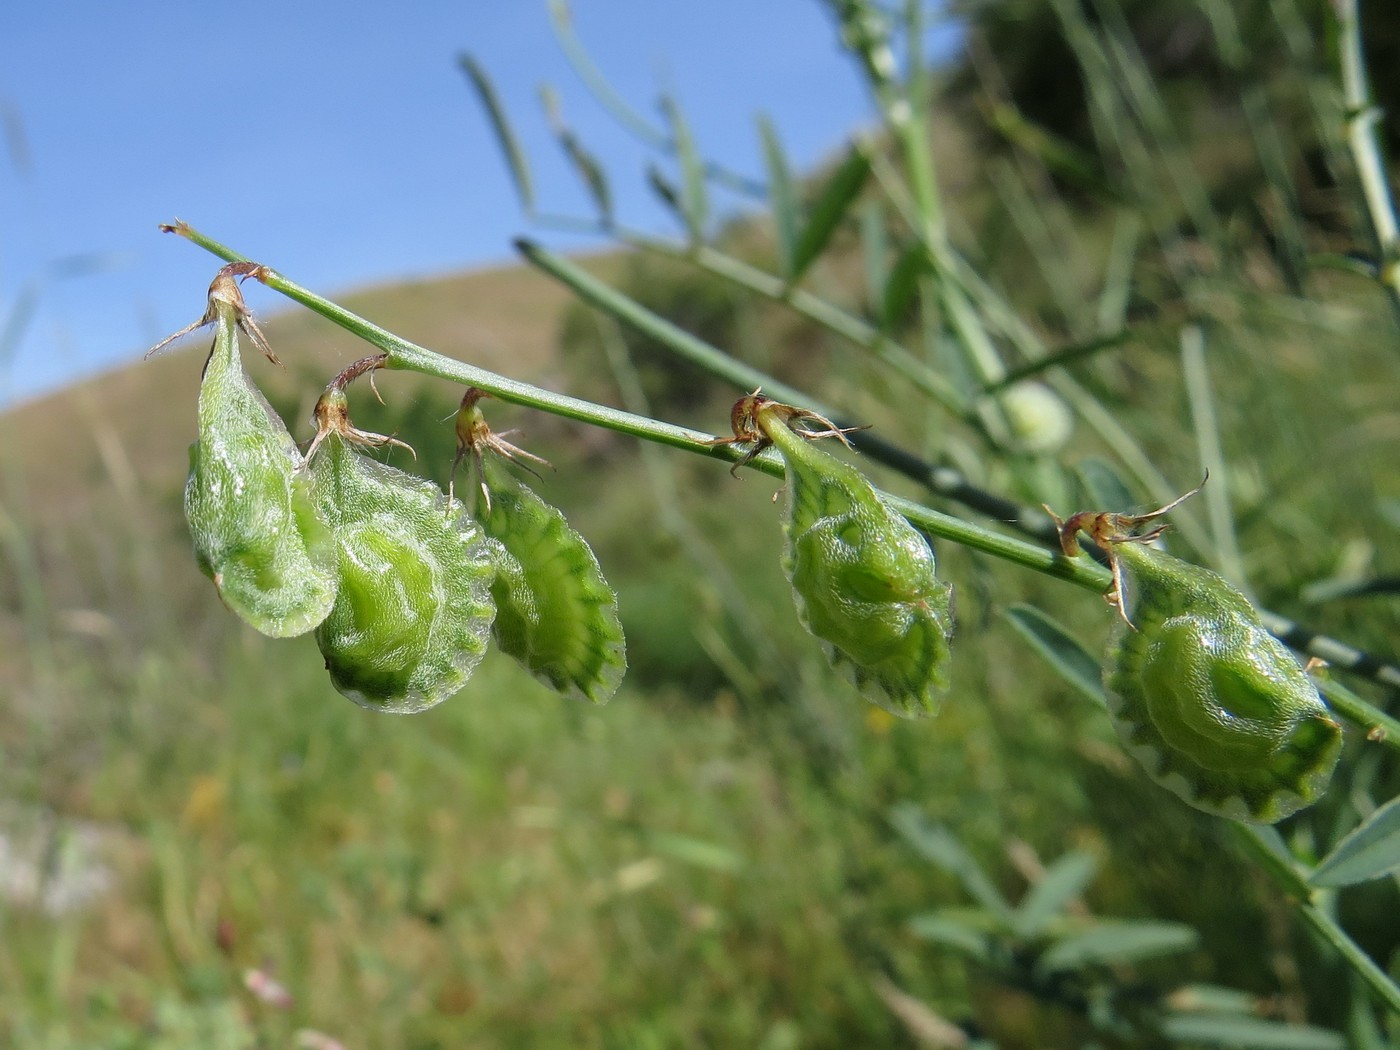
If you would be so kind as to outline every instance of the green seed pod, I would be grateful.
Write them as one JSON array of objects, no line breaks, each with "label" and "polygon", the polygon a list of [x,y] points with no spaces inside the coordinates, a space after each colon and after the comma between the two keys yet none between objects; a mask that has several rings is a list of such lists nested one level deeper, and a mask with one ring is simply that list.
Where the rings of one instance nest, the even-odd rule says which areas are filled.
[{"label": "green seed pod", "polygon": [[480,476],[483,499],[476,500],[476,516],[488,536],[498,542],[497,574],[491,590],[498,611],[492,630],[500,649],[520,662],[531,674],[563,695],[602,704],[612,698],[626,671],[625,642],[618,616],[616,594],[607,583],[590,546],[557,509],[547,503],[506,468],[503,459],[529,455],[490,433],[469,391],[457,424],[463,450],[473,452]]},{"label": "green seed pod", "polygon": [[225,604],[257,630],[272,637],[289,637],[310,631],[328,615],[335,597],[334,555],[325,526],[318,519],[298,469],[302,458],[285,426],[247,376],[241,361],[236,331],[241,326],[265,347],[256,328],[252,328],[233,276],[221,275],[211,287],[209,319],[217,324],[214,345],[205,368],[198,403],[199,439],[190,448],[190,471],[184,494],[184,507],[199,567],[211,578]]},{"label": "green seed pod", "polygon": [[1245,598],[1214,573],[1141,544],[1121,543],[1116,549],[1126,590],[1123,608],[1131,624],[1119,622],[1110,643],[1103,677],[1120,737],[1153,778],[1197,809],[1247,822],[1273,823],[1314,802],[1326,789],[1339,756],[1342,734],[1314,685],[1292,654],[1262,626],[1257,613]]},{"label": "green seed pod", "polygon": [[1117,733],[1153,779],[1201,811],[1251,823],[1274,823],[1315,801],[1326,789],[1339,756],[1343,735],[1304,668],[1264,627],[1251,603],[1217,574],[1146,545],[1162,528],[1135,537],[1132,530],[1164,514],[1174,504],[1143,516],[1079,513],[1059,525],[1067,554],[1079,551],[1073,534],[1081,527],[1110,555],[1116,583],[1108,596],[1122,614],[1108,644],[1103,676]]},{"label": "green seed pod", "polygon": [[864,696],[897,715],[911,718],[936,713],[941,695],[948,689],[949,640],[952,628],[952,587],[935,576],[935,558],[927,541],[905,518],[885,505],[861,472],[814,446],[807,432],[792,429],[790,422],[815,416],[759,397],[747,410],[765,440],[776,446],[787,466],[787,523],[783,568],[793,586],[799,617],[810,632],[828,644],[827,654],[833,665],[848,670]]},{"label": "green seed pod", "polygon": [[494,612],[490,591],[494,568],[490,550],[479,528],[433,484],[363,456],[353,446],[367,437],[344,424],[344,394],[332,388],[316,408],[322,428],[310,469],[317,506],[331,527],[339,552],[339,587],[334,606],[315,634],[335,689],[362,706],[395,713],[414,713],[436,705],[462,688],[484,654]]}]

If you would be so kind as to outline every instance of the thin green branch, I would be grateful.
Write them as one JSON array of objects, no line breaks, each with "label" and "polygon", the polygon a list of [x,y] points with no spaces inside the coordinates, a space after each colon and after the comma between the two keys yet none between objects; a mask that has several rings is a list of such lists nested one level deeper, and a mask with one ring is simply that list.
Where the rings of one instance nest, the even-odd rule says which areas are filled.
[{"label": "thin green branch", "polygon": [[1346,139],[1357,173],[1366,207],[1377,242],[1379,258],[1379,280],[1396,305],[1400,305],[1400,225],[1376,131],[1381,114],[1372,101],[1365,68],[1357,0],[1334,0],[1339,32],[1339,64],[1346,111]]},{"label": "thin green branch", "polygon": [[[261,267],[257,275],[262,283],[310,309],[388,354],[385,368],[409,370],[466,386],[476,386],[504,400],[732,464],[744,459],[743,451],[727,444],[716,444],[714,436],[543,389],[438,354],[405,340],[298,285],[269,268]],[[949,540],[1101,594],[1111,581],[1107,569],[1085,557],[1070,559],[1056,551],[1005,535],[902,498],[884,494],[889,504],[930,536]],[[968,485],[956,472],[930,466],[890,444],[871,445],[867,436],[866,450],[878,450],[883,461],[946,495],[968,503]],[[723,366],[739,387],[763,385],[772,394],[826,415],[832,415],[801,392],[774,381],[676,328],[667,338],[679,333],[704,350],[701,358]],[[664,323],[581,270],[571,276],[588,279],[574,288],[586,299],[627,322],[635,316],[648,326]],[[1331,639],[1322,639],[1320,657],[1348,670],[1379,668],[1381,680],[1400,683],[1400,671]],[[1353,694],[1336,709],[1365,728],[1382,727],[1387,742],[1400,748],[1400,724]],[[1283,619],[1263,612],[1266,625],[1286,642],[1311,652],[1318,638]],[[249,260],[181,222],[162,228],[180,234],[211,253],[232,263]],[[746,465],[776,478],[784,475],[781,460],[769,451],[749,460]],[[985,497],[1005,508],[1014,504],[975,489],[970,495]],[[573,266],[532,246],[539,257],[557,265]],[[1276,626],[1304,635],[1304,645],[1297,645]],[[1023,529],[1031,526],[1018,515],[1009,522]],[[594,298],[601,289],[608,297]]]},{"label": "thin green branch", "polygon": [[[265,266],[254,275],[265,285],[303,305],[386,353],[384,368],[412,371],[487,391],[499,399],[733,464],[745,461],[747,466],[776,478],[784,475],[782,460],[770,450],[750,459],[732,444],[717,444],[715,436],[532,386],[444,356],[410,342],[321,297]],[[1095,592],[1104,592],[1110,580],[1106,569],[1087,558],[1069,559],[1063,555],[889,494],[882,494],[889,504],[927,534],[956,542]],[[182,222],[164,226],[230,263],[250,261]],[[813,407],[800,391],[774,384],[765,389],[808,407]],[[739,368],[747,367],[726,358]]]},{"label": "thin green branch", "polygon": [[1400,1013],[1400,988],[1350,936],[1318,902],[1319,891],[1310,887],[1297,865],[1283,849],[1275,831],[1252,826],[1234,825],[1236,839],[1269,874],[1275,883],[1285,890],[1304,922],[1342,958],[1376,995],[1378,999],[1393,1011]]},{"label": "thin green branch", "polygon": [[[524,240],[517,245],[527,261],[569,286],[580,298],[661,341],[676,354],[742,389],[764,388],[770,396],[808,407],[838,422],[847,423],[840,411],[813,401],[812,397],[730,356],[641,306],[572,262]],[[872,458],[927,486],[931,491],[997,520],[1053,549],[1059,544],[1052,521],[1039,509],[1019,504],[976,487],[954,469],[931,464],[900,448],[863,433],[852,435],[853,444]],[[1259,610],[1265,626],[1287,645],[1331,665],[1400,689],[1400,667],[1268,611]]]}]

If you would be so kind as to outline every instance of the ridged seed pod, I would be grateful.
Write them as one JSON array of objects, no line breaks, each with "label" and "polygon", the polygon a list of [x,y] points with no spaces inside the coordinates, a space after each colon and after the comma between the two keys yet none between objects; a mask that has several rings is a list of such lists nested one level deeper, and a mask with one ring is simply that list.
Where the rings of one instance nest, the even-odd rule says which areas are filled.
[{"label": "ridged seed pod", "polygon": [[952,587],[935,575],[935,557],[927,541],[905,518],[886,505],[859,471],[815,446],[810,437],[789,424],[811,415],[759,397],[749,409],[759,432],[780,451],[787,467],[786,547],[782,565],[793,587],[799,617],[810,632],[827,644],[827,654],[833,665],[848,671],[864,696],[895,714],[908,718],[933,714],[949,684],[949,641],[952,630]]},{"label": "ridged seed pod", "polygon": [[[491,551],[479,528],[432,483],[383,464],[358,452],[349,431],[343,428],[326,431],[310,467],[317,506],[330,525],[339,553],[339,587],[334,607],[315,633],[335,689],[364,707],[396,713],[413,713],[433,707],[462,688],[484,655],[494,613],[490,590],[494,569]],[[344,415],[344,394],[330,390],[317,408],[318,417]]]},{"label": "ridged seed pod", "polygon": [[1342,733],[1309,677],[1289,651],[1265,629],[1251,604],[1215,573],[1141,544],[1119,543],[1116,548],[1125,589],[1123,610],[1131,624],[1119,622],[1109,643],[1104,678],[1119,736],[1152,777],[1196,809],[1246,822],[1271,824],[1314,802],[1327,788],[1341,749]]},{"label": "ridged seed pod", "polygon": [[1164,531],[1165,525],[1140,531],[1198,490],[1143,516],[1084,511],[1057,523],[1065,554],[1078,555],[1077,533],[1082,529],[1108,554],[1115,582],[1106,597],[1121,615],[1108,644],[1102,677],[1118,734],[1152,779],[1202,811],[1250,823],[1274,823],[1314,802],[1325,791],[1339,756],[1343,735],[1308,674],[1286,648],[1264,628],[1255,607],[1219,575],[1146,545]]},{"label": "ridged seed pod", "polygon": [[328,615],[335,597],[334,555],[325,525],[319,520],[300,472],[301,456],[285,426],[247,376],[240,359],[237,328],[250,324],[233,276],[221,275],[210,289],[210,319],[216,324],[216,338],[203,375],[198,404],[199,439],[190,447],[190,471],[184,493],[184,508],[199,567],[214,583],[224,603],[257,630],[272,637],[289,637],[310,631]]},{"label": "ridged seed pod", "polygon": [[476,515],[486,534],[498,543],[497,572],[491,591],[498,610],[492,631],[501,650],[519,661],[531,674],[563,695],[602,705],[614,695],[626,671],[625,642],[618,615],[616,594],[608,584],[588,543],[553,506],[549,505],[505,466],[504,459],[527,455],[490,433],[470,391],[457,421],[462,449],[472,452],[480,475],[482,498],[476,501]]}]

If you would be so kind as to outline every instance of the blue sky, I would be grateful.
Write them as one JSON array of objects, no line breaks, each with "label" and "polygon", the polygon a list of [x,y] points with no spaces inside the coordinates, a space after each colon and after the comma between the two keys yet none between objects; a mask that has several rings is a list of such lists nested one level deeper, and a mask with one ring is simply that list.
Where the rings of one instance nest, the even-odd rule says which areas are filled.
[{"label": "blue sky", "polygon": [[[315,290],[332,294],[382,281],[447,272],[509,260],[511,237],[529,231],[494,139],[455,59],[469,50],[488,68],[532,158],[542,210],[586,212],[588,206],[539,109],[538,88],[547,81],[558,90],[566,117],[596,154],[608,160],[621,215],[633,225],[661,231],[670,225],[642,182],[640,148],[587,93],[552,36],[545,0],[465,0],[387,5],[253,2],[218,5],[161,2],[0,5],[0,111],[6,133],[0,155],[0,325],[13,321],[17,305],[37,286],[37,310],[0,367],[0,406],[133,359],[158,338],[194,319],[217,262],[193,246],[157,232],[157,223],[178,217]],[[818,0],[573,0],[575,31],[613,84],[640,112],[653,117],[660,86],[676,94],[707,156],[761,174],[754,116],[771,116],[795,166],[807,167],[828,155],[873,112],[852,64],[839,50],[833,23]],[[563,248],[588,247],[587,240],[547,234],[544,239]],[[277,309],[276,300],[257,294],[254,308]]]}]

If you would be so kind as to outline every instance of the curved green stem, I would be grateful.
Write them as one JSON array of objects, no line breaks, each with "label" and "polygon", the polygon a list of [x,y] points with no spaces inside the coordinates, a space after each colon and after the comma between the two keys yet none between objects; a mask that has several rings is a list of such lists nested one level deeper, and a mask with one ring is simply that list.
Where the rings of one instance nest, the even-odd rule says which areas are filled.
[{"label": "curved green stem", "polygon": [[[748,466],[777,478],[784,475],[782,460],[770,450],[747,460],[744,451],[711,435],[539,388],[445,356],[410,342],[309,291],[268,267],[260,267],[254,275],[265,285],[298,302],[386,353],[383,368],[408,370],[485,390],[500,399],[733,464],[746,460]],[[883,494],[893,507],[929,535],[947,539],[1099,593],[1111,582],[1107,570],[1085,557],[1073,559],[898,497]],[[181,222],[165,227],[229,262],[249,260]],[[802,392],[771,383],[769,392],[809,407],[810,403]],[[747,382],[746,366],[726,357],[740,373],[739,386]]]},{"label": "curved green stem", "polygon": [[[712,435],[539,388],[436,353],[401,338],[298,285],[268,267],[259,267],[255,274],[267,286],[296,301],[385,352],[384,368],[409,370],[488,391],[500,399],[733,464],[745,459],[745,453],[731,444],[718,443]],[[1087,557],[1067,558],[1055,551],[895,496],[882,494],[893,507],[930,536],[946,539],[1098,593],[1105,591],[1111,581],[1108,570]],[[725,376],[740,386],[763,385],[770,394],[826,415],[830,414],[801,391],[776,382],[678,329],[683,337],[693,341]],[[1400,725],[1352,693],[1336,706],[1339,712],[1366,728],[1382,727],[1390,744],[1400,747]],[[211,253],[230,262],[247,262],[246,258],[181,222],[161,228],[180,234]],[[1348,669],[1374,659],[1331,639],[1321,639],[1329,650],[1318,655]],[[780,458],[769,451],[747,460],[747,465],[773,477],[784,476]],[[1271,631],[1277,626],[1300,631],[1296,626],[1272,614],[1262,614]],[[937,478],[910,473],[941,491]],[[882,455],[897,453],[916,460],[900,450],[884,445]],[[1026,519],[1016,516],[1012,523],[1026,529]],[[936,475],[939,469],[923,465],[925,471]],[[1399,678],[1400,671],[1380,664]]]}]

